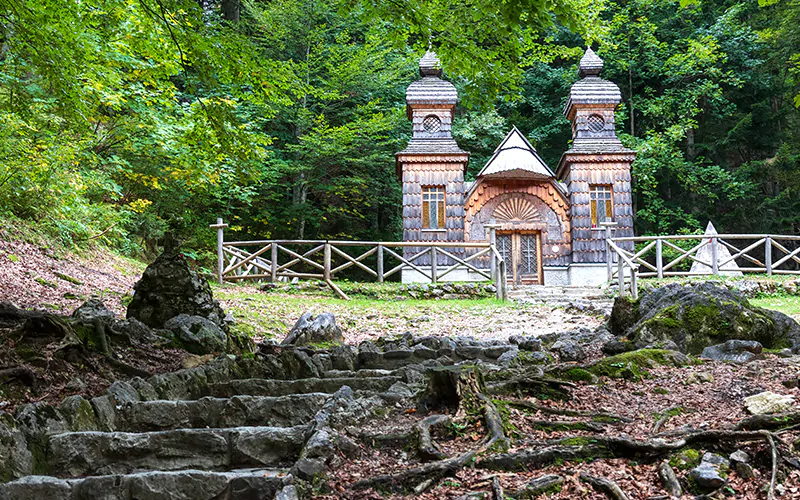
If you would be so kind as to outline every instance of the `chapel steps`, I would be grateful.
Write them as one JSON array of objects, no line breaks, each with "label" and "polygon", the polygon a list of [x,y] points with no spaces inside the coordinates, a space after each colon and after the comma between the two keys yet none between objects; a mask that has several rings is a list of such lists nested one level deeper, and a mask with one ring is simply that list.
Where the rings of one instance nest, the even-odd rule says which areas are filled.
[{"label": "chapel steps", "polygon": [[317,351],[289,347],[252,359],[223,356],[203,366],[115,383],[102,395],[92,398],[69,396],[58,407],[39,402],[22,406],[13,418],[13,432],[24,435],[34,463],[31,475],[0,485],[0,500],[266,500],[270,500],[287,485],[287,477],[298,473],[298,465],[309,456],[328,426],[344,427],[372,415],[378,409],[409,399],[424,380],[423,372],[429,367],[466,362],[499,362],[500,356],[516,355],[518,347],[503,341],[479,343],[466,338],[404,337],[389,341]]}]

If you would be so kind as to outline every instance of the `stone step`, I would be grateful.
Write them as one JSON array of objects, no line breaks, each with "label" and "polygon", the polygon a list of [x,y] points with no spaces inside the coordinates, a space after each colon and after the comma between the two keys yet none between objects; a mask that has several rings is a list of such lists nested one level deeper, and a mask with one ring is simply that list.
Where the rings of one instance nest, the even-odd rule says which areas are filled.
[{"label": "stone step", "polygon": [[260,379],[242,379],[208,385],[206,389],[209,396],[221,398],[231,397],[237,395],[264,396],[283,396],[293,394],[326,393],[332,394],[344,386],[348,386],[355,391],[383,392],[389,389],[392,385],[401,380],[400,376],[384,376],[380,377],[309,378],[294,380]]},{"label": "stone step", "polygon": [[256,500],[271,499],[282,486],[287,470],[265,469],[245,469],[226,472],[214,472],[195,470],[141,472],[125,475],[92,476],[83,478],[66,480],[48,476],[28,476],[10,483],[0,484],[0,499],[7,500],[97,500],[101,499],[116,500]]},{"label": "stone step", "polygon": [[297,459],[307,438],[309,426],[284,427],[242,427],[223,429],[183,429],[143,433],[111,432],[76,432],[51,435],[48,442],[47,459],[51,474],[60,477],[72,477],[90,475],[129,474],[136,471],[151,470],[171,471],[184,469],[227,470],[232,468],[288,466]]},{"label": "stone step", "polygon": [[324,393],[308,393],[276,397],[260,396],[235,396],[228,398],[205,397],[197,400],[187,400],[179,401],[161,400],[129,403],[122,406],[117,412],[117,429],[132,432],[139,432],[186,428],[221,428],[251,426],[266,426],[287,427],[307,424],[321,408],[330,394]]}]

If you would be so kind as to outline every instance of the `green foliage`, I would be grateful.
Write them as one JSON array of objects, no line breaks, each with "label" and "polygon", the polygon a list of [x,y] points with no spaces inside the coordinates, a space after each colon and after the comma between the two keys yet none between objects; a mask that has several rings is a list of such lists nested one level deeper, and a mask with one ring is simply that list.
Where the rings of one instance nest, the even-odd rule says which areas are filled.
[{"label": "green foliage", "polygon": [[440,0],[424,2],[373,2],[328,0],[215,2],[180,0],[89,0],[85,2],[30,0],[22,5],[2,4],[0,65],[0,218],[30,220],[66,247],[100,242],[132,255],[153,254],[166,230],[179,232],[194,261],[209,267],[214,235],[206,226],[220,216],[231,224],[227,238],[399,239],[401,195],[392,154],[403,147],[411,131],[404,112],[404,90],[417,76],[416,60],[428,46],[437,51],[462,98],[453,130],[462,147],[473,153],[466,177],[474,177],[512,124],[519,127],[554,171],[572,135],[562,107],[576,76],[575,65],[588,41],[607,62],[603,76],[619,84],[624,100],[617,119],[623,142],[639,152],[633,168],[637,233],[699,232],[711,218],[721,232],[800,232],[800,110],[800,31],[798,3],[792,0],[761,0],[760,6],[735,1],[571,0],[509,2]]}]

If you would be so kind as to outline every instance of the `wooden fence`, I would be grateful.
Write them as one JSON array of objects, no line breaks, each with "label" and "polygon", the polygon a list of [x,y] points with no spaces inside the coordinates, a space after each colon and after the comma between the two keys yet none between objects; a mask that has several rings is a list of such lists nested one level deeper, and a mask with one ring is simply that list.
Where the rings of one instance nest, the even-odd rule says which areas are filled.
[{"label": "wooden fence", "polygon": [[[638,278],[652,277],[714,275],[723,275],[738,271],[745,273],[763,273],[769,276],[776,274],[800,274],[800,236],[729,234],[713,235],[677,235],[607,238],[607,262],[609,282],[616,281],[621,296],[629,291],[633,298],[638,298]],[[634,242],[636,249],[632,251],[623,249],[620,244],[625,241]],[[701,264],[701,269],[695,272],[685,269],[692,263]],[[707,258],[700,255],[703,248]]]},{"label": "wooden fence", "polygon": [[[442,281],[456,271],[469,271],[480,280],[491,281],[496,284],[497,297],[502,300],[507,299],[506,278],[506,265],[495,246],[487,242],[476,243],[460,242],[389,242],[310,240],[286,240],[224,241],[224,229],[228,226],[220,219],[210,227],[218,230],[217,252],[218,256],[217,278],[220,283],[259,280],[274,282],[295,279],[317,279],[325,281],[341,298],[348,299],[346,295],[332,280],[346,270],[356,271],[366,278],[381,282],[404,270],[412,270],[433,283]],[[423,267],[416,263],[424,256],[430,258],[430,265]],[[406,255],[403,249],[412,249],[412,255]],[[489,263],[489,268],[480,267],[482,263]]]}]

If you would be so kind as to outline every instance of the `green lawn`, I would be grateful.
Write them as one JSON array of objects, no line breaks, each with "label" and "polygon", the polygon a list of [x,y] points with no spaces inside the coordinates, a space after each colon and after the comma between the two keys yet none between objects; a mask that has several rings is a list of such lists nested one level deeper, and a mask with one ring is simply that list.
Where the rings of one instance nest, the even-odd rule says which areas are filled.
[{"label": "green lawn", "polygon": [[228,285],[213,287],[214,297],[221,301],[224,308],[236,318],[238,328],[251,335],[281,338],[285,335],[299,316],[306,312],[333,312],[342,328],[350,331],[400,333],[417,325],[426,324],[438,328],[441,321],[456,326],[468,318],[489,318],[499,312],[510,313],[517,310],[522,311],[524,307],[512,302],[503,302],[493,298],[454,300],[418,300],[406,297],[400,297],[375,299],[356,296],[347,301],[336,298],[333,291],[329,289],[295,291],[289,292],[263,292],[254,287]]},{"label": "green lawn", "polygon": [[238,285],[213,286],[214,295],[222,304],[223,308],[234,316],[241,331],[256,337],[283,339],[303,312],[317,313],[330,312],[336,315],[337,323],[343,330],[347,342],[357,344],[363,340],[385,335],[399,335],[405,332],[421,335],[455,336],[462,335],[486,338],[505,338],[514,334],[541,334],[583,327],[594,328],[603,320],[599,316],[568,311],[552,307],[501,301],[491,298],[449,300],[441,299],[433,300],[417,299],[390,293],[391,297],[376,299],[352,295],[349,301],[336,298],[330,290],[313,290],[306,294],[290,292],[261,292],[258,288]]},{"label": "green lawn", "polygon": [[751,299],[750,302],[757,306],[782,312],[788,315],[793,316],[800,321],[800,296],[780,295],[766,297]]}]

